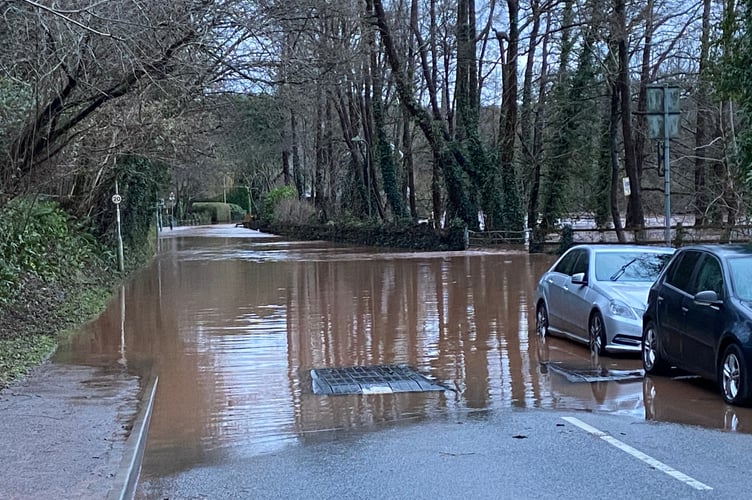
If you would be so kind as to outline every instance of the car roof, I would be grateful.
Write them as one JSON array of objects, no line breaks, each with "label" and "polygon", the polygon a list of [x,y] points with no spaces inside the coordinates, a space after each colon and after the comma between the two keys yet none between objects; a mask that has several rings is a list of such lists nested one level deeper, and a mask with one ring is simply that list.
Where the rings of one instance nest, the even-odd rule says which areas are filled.
[{"label": "car roof", "polygon": [[702,250],[707,251],[722,257],[748,255],[752,255],[752,243],[747,243],[745,244],[711,244],[691,245],[683,247],[679,250],[685,251],[692,250]]},{"label": "car roof", "polygon": [[571,248],[589,249],[601,253],[634,252],[674,253],[675,249],[671,247],[631,244],[580,244]]}]

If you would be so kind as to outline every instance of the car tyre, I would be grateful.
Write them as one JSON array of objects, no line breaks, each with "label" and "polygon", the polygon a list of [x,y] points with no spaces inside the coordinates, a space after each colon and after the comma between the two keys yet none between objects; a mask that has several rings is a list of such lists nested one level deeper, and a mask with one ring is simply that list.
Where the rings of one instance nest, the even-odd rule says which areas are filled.
[{"label": "car tyre", "polygon": [[748,405],[750,401],[749,392],[749,376],[742,352],[738,345],[734,344],[730,344],[724,351],[719,369],[719,381],[721,392],[725,401],[729,404],[736,405]]},{"label": "car tyre", "polygon": [[606,332],[602,316],[600,312],[596,311],[590,317],[588,330],[589,332],[589,342],[590,350],[593,355],[604,355],[606,352]]},{"label": "car tyre", "polygon": [[661,356],[658,346],[658,341],[656,328],[654,321],[648,321],[643,330],[643,335],[641,347],[643,367],[647,374],[656,375],[662,375],[667,373],[670,367]]},{"label": "car tyre", "polygon": [[544,302],[542,302],[537,306],[536,313],[536,324],[535,322],[536,333],[541,337],[546,337],[548,333],[548,315],[547,308]]}]

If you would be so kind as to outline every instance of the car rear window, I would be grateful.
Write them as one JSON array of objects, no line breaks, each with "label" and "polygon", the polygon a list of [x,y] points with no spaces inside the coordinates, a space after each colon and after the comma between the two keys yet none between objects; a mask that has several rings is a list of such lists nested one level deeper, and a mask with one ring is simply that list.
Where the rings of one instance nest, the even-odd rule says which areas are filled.
[{"label": "car rear window", "polygon": [[638,282],[653,282],[670,258],[671,254],[644,252],[603,252],[595,255],[595,272],[597,280],[604,280]]}]

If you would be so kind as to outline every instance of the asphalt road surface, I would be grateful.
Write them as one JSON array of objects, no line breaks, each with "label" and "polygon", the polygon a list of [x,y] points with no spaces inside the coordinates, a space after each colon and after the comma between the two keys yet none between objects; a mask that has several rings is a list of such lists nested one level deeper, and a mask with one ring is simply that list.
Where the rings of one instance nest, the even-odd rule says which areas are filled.
[{"label": "asphalt road surface", "polygon": [[578,498],[640,499],[749,498],[751,482],[748,470],[752,451],[752,436],[674,424],[646,422],[613,415],[542,410],[513,410],[471,415],[461,421],[427,422],[393,425],[366,434],[330,436],[308,445],[292,446],[271,454],[217,459],[221,465],[191,469],[155,482],[141,482],[136,498],[407,498],[416,499],[455,498]]}]

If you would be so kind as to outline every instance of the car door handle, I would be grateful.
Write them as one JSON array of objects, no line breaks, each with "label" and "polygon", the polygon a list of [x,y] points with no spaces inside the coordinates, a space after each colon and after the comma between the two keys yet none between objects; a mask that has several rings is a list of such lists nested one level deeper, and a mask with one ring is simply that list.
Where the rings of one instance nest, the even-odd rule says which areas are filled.
[{"label": "car door handle", "polygon": [[657,299],[658,302],[663,302],[664,300],[665,299],[661,296],[658,296]]},{"label": "car door handle", "polygon": [[683,306],[682,305],[681,309],[683,313],[687,313],[688,312],[688,308]]},{"label": "car door handle", "polygon": [[554,282],[554,280],[549,278],[548,280],[547,278],[547,282],[550,284],[553,284]]}]

